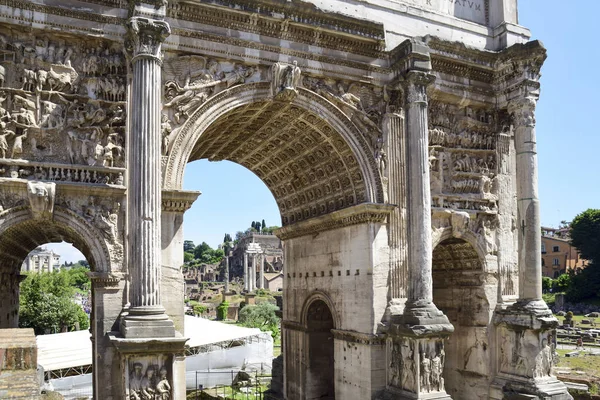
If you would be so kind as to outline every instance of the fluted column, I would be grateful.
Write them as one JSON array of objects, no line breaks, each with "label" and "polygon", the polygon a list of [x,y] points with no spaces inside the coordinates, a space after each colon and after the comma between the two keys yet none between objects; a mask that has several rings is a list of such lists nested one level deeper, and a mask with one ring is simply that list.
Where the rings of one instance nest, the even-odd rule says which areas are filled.
[{"label": "fluted column", "polygon": [[128,23],[132,68],[131,99],[131,117],[128,147],[128,254],[131,288],[129,319],[137,320],[141,318],[158,320],[166,319],[165,310],[161,304],[160,291],[161,247],[161,138],[160,125],[161,103],[161,44],[171,31],[167,22],[138,17],[132,17]]},{"label": "fluted column", "polygon": [[262,254],[261,259],[261,263],[259,277],[260,282],[259,283],[259,287],[260,289],[264,289],[264,278],[265,262],[265,258],[266,258],[265,254]]},{"label": "fluted column", "polygon": [[225,283],[224,284],[224,293],[229,293],[229,254],[226,254],[224,258],[225,264],[225,274],[224,279]]},{"label": "fluted column", "polygon": [[534,113],[537,99],[533,94],[509,102],[509,111],[513,117],[516,157],[518,230],[519,234],[518,262],[519,274],[519,301],[527,303],[532,302],[541,302],[542,298],[541,238],[540,231],[541,227],[538,191],[538,170]]},{"label": "fluted column", "polygon": [[254,254],[252,254],[252,262],[251,271],[250,276],[251,274],[251,282],[250,291],[254,291],[256,288],[256,268],[257,264],[256,259],[257,261],[257,256],[254,252]]},{"label": "fluted column", "polygon": [[407,197],[407,219],[408,277],[407,308],[427,308],[433,305],[432,274],[432,261],[431,202],[428,143],[428,117],[427,88],[434,80],[434,76],[424,72],[411,71],[406,74],[403,84],[405,98],[406,126],[406,145]]},{"label": "fluted column", "polygon": [[243,265],[244,273],[244,289],[246,292],[249,291],[249,283],[248,264],[248,254],[244,251]]}]

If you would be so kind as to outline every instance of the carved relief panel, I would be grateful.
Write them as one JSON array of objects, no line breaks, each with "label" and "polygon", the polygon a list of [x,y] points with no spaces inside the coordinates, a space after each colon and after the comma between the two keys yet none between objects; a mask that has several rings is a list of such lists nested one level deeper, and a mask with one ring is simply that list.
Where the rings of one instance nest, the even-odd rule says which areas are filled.
[{"label": "carved relief panel", "polygon": [[0,32],[0,176],[15,178],[34,178],[39,180],[121,184],[118,174],[109,174],[106,167],[124,167],[125,126],[126,120],[126,63],[120,44],[97,40],[83,40],[65,36],[55,36],[40,32],[12,32]]},{"label": "carved relief panel", "polygon": [[135,356],[129,356],[126,362],[127,369],[126,374],[126,398],[138,400],[150,399],[155,400],[170,400],[172,397],[172,377],[171,364],[168,359],[170,357],[163,355],[145,355]]},{"label": "carved relief panel", "polygon": [[496,125],[493,112],[459,107],[439,102],[431,102],[429,110],[429,145],[432,197],[434,207],[489,212],[495,212],[497,208],[496,179],[498,169],[496,151],[497,142]]}]

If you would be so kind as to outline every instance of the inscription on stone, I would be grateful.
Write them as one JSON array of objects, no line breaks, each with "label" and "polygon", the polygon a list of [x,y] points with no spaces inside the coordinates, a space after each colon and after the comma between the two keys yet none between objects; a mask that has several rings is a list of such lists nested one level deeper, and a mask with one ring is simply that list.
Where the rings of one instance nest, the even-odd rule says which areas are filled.
[{"label": "inscription on stone", "polygon": [[487,24],[487,12],[488,0],[408,0],[416,6],[423,7],[430,9],[462,19],[481,24]]}]

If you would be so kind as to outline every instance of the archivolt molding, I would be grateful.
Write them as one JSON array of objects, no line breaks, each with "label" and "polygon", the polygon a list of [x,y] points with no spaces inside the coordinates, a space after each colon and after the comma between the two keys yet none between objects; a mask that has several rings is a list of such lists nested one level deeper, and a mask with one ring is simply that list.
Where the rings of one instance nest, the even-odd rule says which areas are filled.
[{"label": "archivolt molding", "polygon": [[465,231],[457,235],[450,227],[437,230],[433,232],[432,241],[434,254],[437,246],[450,239],[459,239],[464,241],[466,245],[470,246],[477,255],[479,265],[485,272],[486,268],[486,256],[488,253],[486,248],[482,244],[479,236],[470,231]]},{"label": "archivolt molding", "polygon": [[[84,254],[95,272],[110,272],[115,264],[115,260],[111,259],[111,253],[103,236],[97,229],[82,217],[73,211],[60,206],[55,206],[52,220],[35,220],[29,206],[23,205],[5,210],[0,213],[0,246],[3,242],[8,248],[24,253],[11,257],[11,251],[3,251],[3,257],[12,258],[20,265],[24,256],[38,245],[43,244],[34,242],[36,233],[49,240],[65,239],[73,242],[75,246]],[[29,243],[25,243],[13,236],[21,230],[21,235],[26,235]],[[44,224],[43,228],[38,224]],[[34,248],[28,248],[31,244]]]},{"label": "archivolt molding", "polygon": [[312,303],[319,300],[323,301],[328,307],[333,319],[334,325],[334,329],[341,329],[341,320],[339,315],[330,296],[326,293],[319,290],[315,290],[308,296],[304,303],[302,307],[301,316],[301,324],[304,329],[306,329],[308,325],[308,312]]},{"label": "archivolt molding", "polygon": [[[360,176],[352,179],[341,187],[346,197],[352,192],[352,200],[332,203],[332,198],[324,196],[316,198],[328,202],[327,207],[308,211],[304,210],[300,213],[296,204],[292,214],[290,204],[285,205],[281,200],[287,198],[286,204],[290,202],[290,193],[294,193],[299,184],[303,189],[312,187],[310,182],[289,182],[281,194],[273,193],[281,208],[285,225],[310,218],[361,203],[383,203],[383,188],[372,150],[361,133],[342,111],[326,99],[306,89],[298,88],[298,94],[290,103],[282,103],[281,108],[294,107],[306,113],[306,118],[314,119],[317,125],[326,125],[323,129],[333,131],[318,140],[323,140],[323,148],[348,148],[351,155],[340,158],[344,153],[336,153],[341,167],[347,175],[357,165]],[[270,91],[270,82],[259,82],[239,85],[219,93],[206,101],[174,134],[166,160],[164,172],[163,189],[170,190],[182,187],[184,170],[190,159],[199,158],[220,159],[218,155],[197,155],[203,151],[196,146],[214,122],[233,124],[238,121],[218,120],[231,112],[245,110],[241,107],[252,108],[254,103],[258,109],[274,105]],[[264,169],[255,171],[260,176],[266,169],[265,163],[270,159],[266,155],[257,166]],[[288,168],[287,179],[293,180],[294,173]],[[248,162],[254,157],[251,153],[243,156]],[[284,213],[282,207],[288,209]],[[243,142],[238,148],[244,147]],[[292,217],[286,218],[286,213]]]}]

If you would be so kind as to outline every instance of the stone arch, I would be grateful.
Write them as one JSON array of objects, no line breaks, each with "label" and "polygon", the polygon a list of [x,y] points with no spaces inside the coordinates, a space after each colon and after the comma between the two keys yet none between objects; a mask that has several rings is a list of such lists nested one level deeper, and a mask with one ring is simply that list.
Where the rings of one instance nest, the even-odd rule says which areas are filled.
[{"label": "stone arch", "polygon": [[477,255],[477,257],[481,260],[483,269],[486,270],[490,268],[485,262],[488,252],[484,244],[480,241],[478,236],[473,232],[469,230],[463,231],[458,236],[450,226],[449,228],[444,228],[434,231],[432,235],[432,246],[434,250],[441,244],[450,240],[455,240],[462,241],[470,245],[473,250]]},{"label": "stone arch", "polygon": [[308,356],[306,379],[304,386],[305,397],[309,399],[335,399],[335,350],[333,332],[335,326],[335,322],[332,309],[322,296],[313,296],[310,302],[308,302],[305,312],[302,314],[305,318],[306,336]]},{"label": "stone arch", "polygon": [[433,260],[433,299],[435,304],[447,315],[455,330],[445,344],[446,358],[444,372],[447,393],[454,398],[460,397],[469,400],[487,397],[487,392],[489,385],[488,378],[491,374],[491,358],[490,333],[492,329],[491,321],[496,298],[497,282],[493,277],[493,272],[486,265],[485,250],[478,245],[477,236],[471,232],[464,232],[458,237],[452,233],[452,229],[447,229],[434,239]]},{"label": "stone arch", "polygon": [[102,234],[96,228],[83,218],[69,209],[59,206],[55,206],[52,220],[33,219],[29,206],[22,206],[9,209],[0,214],[0,252],[6,260],[11,260],[19,266],[28,253],[39,245],[52,242],[58,242],[65,240],[72,242],[75,247],[82,252],[90,264],[91,270],[97,272],[110,272],[112,267],[110,253],[106,243],[102,238]]},{"label": "stone arch", "polygon": [[332,300],[328,294],[321,291],[315,290],[305,301],[302,307],[301,316],[301,322],[302,326],[306,328],[308,325],[308,316],[309,310],[312,304],[317,301],[322,301],[328,308],[331,313],[334,325],[333,329],[339,329],[341,322],[339,314],[336,310]]},{"label": "stone arch", "polygon": [[[163,187],[167,189],[178,189],[182,187],[185,167],[189,161],[204,158],[215,161],[228,160],[241,164],[252,171],[269,187],[279,206],[284,226],[358,204],[383,202],[383,186],[370,146],[358,129],[339,108],[318,94],[303,88],[298,88],[298,95],[290,102],[272,101],[269,81],[239,85],[217,94],[203,104],[184,124],[175,134],[165,161]],[[252,145],[257,143],[277,155],[264,159],[253,153]],[[317,172],[311,176],[308,170],[314,166]],[[277,118],[291,117],[277,124]],[[238,134],[233,132],[245,132],[246,136]]]},{"label": "stone arch", "polygon": [[34,219],[29,206],[16,206],[0,213],[0,253],[2,257],[0,261],[0,328],[16,328],[18,324],[20,269],[23,262],[29,253],[40,245],[53,242],[69,241],[84,254],[90,265],[91,270],[97,272],[110,272],[111,264],[110,253],[105,243],[96,229],[84,219],[72,211],[59,206],[55,206],[52,219]]}]

